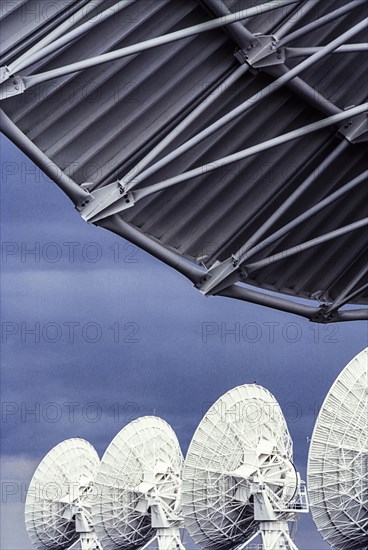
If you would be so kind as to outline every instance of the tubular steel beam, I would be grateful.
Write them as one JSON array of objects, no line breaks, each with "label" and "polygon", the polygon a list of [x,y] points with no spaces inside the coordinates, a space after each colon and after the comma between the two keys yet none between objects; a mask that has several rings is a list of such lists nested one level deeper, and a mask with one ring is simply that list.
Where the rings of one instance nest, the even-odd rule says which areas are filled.
[{"label": "tubular steel beam", "polygon": [[[309,103],[313,106],[318,108],[322,112],[329,115],[340,112],[340,109],[310,86],[300,78],[296,77],[285,85],[298,94]],[[239,22],[230,25],[234,30],[233,37],[239,48],[245,52],[258,45],[259,39],[251,33]],[[292,15],[290,19],[281,25],[277,32],[277,36],[283,36],[286,31],[296,24],[298,12],[300,16],[303,16],[321,0],[307,0],[307,4],[297,8],[297,13]],[[199,0],[209,6],[216,15],[222,15],[225,13],[230,13],[227,7],[223,4],[222,0]],[[284,65],[269,65],[267,64],[263,67],[258,67],[262,70],[276,78],[290,70]],[[308,55],[315,53],[322,48],[319,48],[314,51],[309,53]],[[277,50],[277,44],[273,52]]]},{"label": "tubular steel beam", "polygon": [[[233,259],[238,264],[248,257],[247,252],[258,244],[262,238],[282,216],[309,187],[315,181],[316,177],[322,173],[335,159],[339,157],[342,152],[348,147],[348,141],[341,141],[339,144],[321,163],[287,198],[255,232],[232,257],[222,262],[221,266],[214,270],[217,276],[216,278],[220,283],[229,277],[238,267],[233,265]],[[215,287],[215,282],[213,281],[209,288]],[[221,248],[215,252],[218,253]],[[235,280],[228,283],[235,282]]]},{"label": "tubular steel beam", "polygon": [[362,270],[354,277],[335,300],[328,309],[328,312],[335,311],[347,302],[351,296],[351,292],[366,274],[368,271],[368,266],[364,266]]},{"label": "tubular steel beam", "polygon": [[[247,29],[243,26],[241,22],[237,21],[237,22],[231,24],[226,27],[228,34],[232,36],[233,39],[240,48],[246,48],[251,47],[260,41]],[[228,15],[232,13],[224,3],[222,0],[199,0],[201,4],[205,5],[212,14],[217,17]]]},{"label": "tubular steel beam", "polygon": [[322,48],[322,49],[303,61],[292,69],[289,70],[268,86],[260,91],[202,131],[172,152],[140,174],[126,186],[125,190],[127,191],[132,189],[149,176],[208,137],[228,123],[247,111],[255,107],[256,104],[281,88],[302,72],[327,55],[361,30],[367,25],[368,17],[362,21]]},{"label": "tubular steel beam", "polygon": [[199,176],[204,176],[211,172],[220,168],[244,159],[287,142],[301,137],[351,118],[368,110],[368,102],[323,119],[316,122],[276,137],[223,158],[214,160],[212,163],[201,166],[145,188],[136,190],[133,194],[136,201],[170,187]]},{"label": "tubular steel beam", "polygon": [[338,18],[349,13],[355,9],[365,4],[367,0],[353,0],[353,1],[329,13],[324,15],[320,18],[306,25],[287,35],[280,40],[277,45],[279,48],[293,41],[298,39],[306,34],[313,31]]},{"label": "tubular steel beam", "polygon": [[9,97],[23,92],[27,89],[37,84],[44,82],[109,62],[153,48],[205,32],[263,13],[298,2],[300,0],[271,0],[271,1],[251,8],[240,11],[209,21],[186,28],[130,46],[116,50],[45,72],[24,77],[19,77],[18,88],[10,87],[3,93],[3,97]]},{"label": "tubular steel beam", "polygon": [[287,249],[251,264],[245,264],[246,273],[250,273],[290,257],[290,256],[301,253],[312,248],[344,235],[362,228],[368,225],[368,217],[367,217],[320,236]]},{"label": "tubular steel beam", "polygon": [[[321,307],[306,305],[284,298],[267,294],[234,284],[227,288],[220,291],[217,295],[236,299],[299,315],[316,322],[326,322],[358,320],[368,318],[368,310],[356,310],[333,313],[327,317]],[[195,284],[196,284],[205,276],[205,272],[193,264],[189,264],[181,257],[175,253],[168,250],[162,245],[125,222],[118,216],[112,216],[96,224],[113,232],[135,244],[152,255],[180,272]]]},{"label": "tubular steel beam", "polygon": [[238,285],[234,284],[225,289],[221,290],[217,295],[236,299],[268,307],[290,313],[292,313],[311,319],[319,313],[319,308],[317,307],[301,304],[287,299],[263,293]]},{"label": "tubular steel beam", "polygon": [[[217,94],[222,94],[224,87],[230,86],[243,74],[249,70],[248,66],[244,64],[238,69],[211,94],[211,96],[200,105],[175,129],[159,144],[137,165],[120,181],[125,186],[129,183],[161,153],[171,142],[175,138],[186,128],[216,99]],[[240,22],[232,23],[228,28],[232,31],[233,37],[240,49],[248,46],[249,41],[253,42],[258,40],[255,36],[246,29]],[[205,4],[215,15],[225,15],[231,13],[222,0],[199,0],[201,4]],[[306,6],[297,9],[301,11],[303,15],[320,2],[320,0],[306,0]],[[289,20],[282,24],[278,32],[283,32],[292,26],[296,24],[295,13],[290,24]],[[309,99],[312,96],[314,103],[320,96],[315,90],[309,89],[307,94]],[[326,109],[330,115],[340,111],[337,107],[334,109]],[[294,88],[293,84],[302,79],[296,78],[286,85]],[[331,102],[321,96],[323,104]],[[111,213],[119,212],[119,208],[111,210]],[[300,92],[300,84],[297,88]]]},{"label": "tubular steel beam", "polygon": [[145,168],[173,141],[201,115],[207,110],[209,106],[213,103],[237,81],[241,77],[248,72],[249,67],[245,65],[241,65],[232,73],[207,97],[184,119],[167,135],[163,139],[160,143],[145,156],[127,175],[122,178],[121,183],[125,186],[136,177],[137,173],[141,172]]},{"label": "tubular steel beam", "polygon": [[[117,4],[111,6],[91,19],[72,30],[62,35],[68,26],[62,25],[62,29],[58,31],[59,37],[55,36],[55,40],[50,41],[49,36],[43,41],[37,44],[23,55],[8,66],[9,73],[12,74],[27,67],[63,47],[104,21],[136,1],[137,0],[120,0]],[[96,8],[97,3],[93,1],[91,10]],[[73,17],[73,23],[75,22]],[[84,11],[85,16],[85,8]]]},{"label": "tubular steel beam", "polygon": [[37,147],[10,119],[0,108],[0,130],[32,160],[42,171],[54,181],[75,204],[87,199],[90,197],[89,193],[83,189],[74,181],[70,178]]},{"label": "tubular steel beam", "polygon": [[[317,322],[326,322],[358,320],[368,318],[368,314],[366,310],[356,310],[332,313],[329,317],[325,317],[323,312],[320,307],[305,305],[288,299],[267,294],[234,284],[215,295],[233,298],[298,315]],[[185,261],[181,256],[165,248],[162,244],[143,234],[139,230],[125,222],[118,216],[112,216],[96,224],[115,233],[146,251],[158,259],[164,262],[185,276],[195,284],[198,284],[205,275],[205,272],[198,267]]]},{"label": "tubular steel beam", "polygon": [[[301,78],[297,76],[286,83],[286,87],[297,94],[309,104],[321,112],[327,115],[337,114],[342,111],[328,99],[321,94]],[[290,70],[286,65],[282,64],[282,65],[269,66],[264,68],[264,72],[276,78],[284,74],[288,74]]]},{"label": "tubular steel beam", "polygon": [[[311,55],[321,50],[322,46],[317,47],[301,47],[297,48],[285,47],[286,59],[305,56]],[[364,52],[368,51],[368,43],[356,43],[354,44],[346,44],[341,46],[332,52],[330,53],[333,54],[351,53],[358,52]]]},{"label": "tubular steel beam", "polygon": [[157,241],[147,236],[136,228],[124,221],[118,216],[111,216],[96,224],[115,233],[134,244],[159,259],[185,276],[195,284],[199,282],[205,275],[205,272],[199,267],[186,261],[178,254],[168,249]]},{"label": "tubular steel beam", "polygon": [[208,273],[212,276],[202,284],[201,291],[206,294],[218,292],[222,288],[226,287],[238,280],[238,270],[248,259],[262,251],[321,210],[335,201],[368,178],[368,170],[364,172],[312,207],[265,239],[255,244],[258,239],[270,228],[315,180],[315,173],[330,164],[342,150],[339,145],[320,167],[307,178],[300,187],[296,189],[271,217],[259,229],[234,255],[215,267],[212,272]]},{"label": "tubular steel beam", "polygon": [[298,199],[315,181],[317,176],[324,172],[342,153],[348,146],[348,141],[341,141],[338,145],[322,162],[303,182],[294,192],[289,195],[285,201],[264,223],[241,248],[235,255],[235,257],[240,263],[248,258],[247,253],[253,250],[255,254],[257,250],[262,250],[258,248],[259,244],[255,246],[255,243],[266,234],[266,233],[284,214]]},{"label": "tubular steel beam", "polygon": [[234,258],[239,259],[239,263],[243,263],[248,259],[261,251],[270,244],[272,244],[295,228],[308,219],[340,198],[345,194],[368,179],[368,169],[355,178],[330,195],[329,195],[312,207],[307,210],[296,218],[274,233],[270,235],[263,241],[249,250],[240,257],[240,259],[237,253]]},{"label": "tubular steel beam", "polygon": [[338,311],[331,321],[335,322],[346,322],[351,321],[368,320],[368,309],[352,309],[350,310]]},{"label": "tubular steel beam", "polygon": [[283,22],[279,27],[273,30],[273,34],[279,38],[283,37],[289,30],[295,26],[302,17],[305,17],[308,12],[315,8],[318,4],[323,2],[325,0],[305,0],[299,7],[299,5],[286,17],[288,17],[287,21]]},{"label": "tubular steel beam", "polygon": [[81,8],[75,13],[69,16],[65,21],[55,28],[43,38],[23,54],[13,63],[9,65],[4,73],[4,80],[8,78],[13,74],[15,70],[18,70],[18,63],[21,68],[28,66],[28,63],[24,65],[23,64],[38,51],[47,46],[67,32],[71,25],[76,23],[87,15],[88,11],[92,11],[94,9],[100,4],[102,4],[104,0],[96,0],[88,3]]},{"label": "tubular steel beam", "polygon": [[348,303],[352,301],[351,300],[357,296],[361,295],[362,293],[368,289],[368,282],[360,287],[353,291],[344,298],[337,307],[329,308],[329,311],[334,311],[334,310],[339,308]]},{"label": "tubular steel beam", "polygon": [[[243,65],[238,68],[223,81],[219,85],[210,95],[206,98],[161,141],[137,164],[117,183],[121,188],[125,187],[130,181],[134,179],[139,172],[146,167],[175,139],[187,128],[217,99],[234,83],[243,75],[247,72],[249,68]],[[81,212],[82,217],[87,221],[94,223],[119,212],[129,207],[134,205],[134,197],[132,193],[125,194],[123,197],[119,194],[114,196],[110,195],[106,201],[100,200],[98,207],[95,200],[95,191],[91,191],[92,200],[90,202]],[[100,190],[97,188],[96,196]],[[129,203],[126,202],[129,197]]]}]

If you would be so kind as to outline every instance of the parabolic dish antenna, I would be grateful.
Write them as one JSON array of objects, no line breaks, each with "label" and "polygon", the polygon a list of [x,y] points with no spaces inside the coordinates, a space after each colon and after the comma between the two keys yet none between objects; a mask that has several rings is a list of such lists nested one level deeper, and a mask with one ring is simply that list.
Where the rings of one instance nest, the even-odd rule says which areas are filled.
[{"label": "parabolic dish antenna", "polygon": [[182,525],[181,512],[181,475],[183,458],[176,435],[168,424],[158,417],[149,416],[137,419],[122,429],[111,442],[102,458],[100,470],[96,480],[98,500],[93,507],[93,521],[104,550],[128,550],[146,548],[156,539],[160,550],[185,550],[180,540],[179,529]]},{"label": "parabolic dish antenna", "polygon": [[308,490],[313,518],[322,537],[334,548],[341,550],[352,550],[368,547],[368,368],[368,348],[366,348],[347,365],[334,382],[321,408],[314,430],[309,451],[308,468]]},{"label": "parabolic dish antenna", "polygon": [[264,549],[296,549],[289,534],[288,521],[295,520],[298,512],[308,511],[306,494],[299,476],[292,462],[292,441],[279,404],[267,390],[257,385],[244,385],[235,388],[224,395],[211,407],[200,423],[191,442],[185,462],[183,474],[183,513],[185,526],[196,544],[204,549],[223,550],[239,547],[244,548],[260,534]]},{"label": "parabolic dish antenna", "polygon": [[27,532],[32,543],[39,550],[55,550],[64,549],[97,550],[102,549],[93,530],[90,512],[94,480],[99,468],[99,458],[94,448],[85,440],[78,438],[73,438],[64,441],[53,448],[43,459],[37,469],[31,481],[27,495],[25,509],[25,519]]},{"label": "parabolic dish antenna", "polygon": [[[0,127],[2,132],[35,163],[69,197],[83,219],[126,239],[184,275],[202,295],[227,297],[296,314],[315,322],[330,323],[368,318],[368,275],[365,264],[367,234],[366,193],[367,101],[366,82],[366,0],[176,0],[41,0],[6,1],[1,17],[0,86]],[[345,308],[345,304],[359,304],[363,307]],[[151,273],[146,285],[155,284]]]}]

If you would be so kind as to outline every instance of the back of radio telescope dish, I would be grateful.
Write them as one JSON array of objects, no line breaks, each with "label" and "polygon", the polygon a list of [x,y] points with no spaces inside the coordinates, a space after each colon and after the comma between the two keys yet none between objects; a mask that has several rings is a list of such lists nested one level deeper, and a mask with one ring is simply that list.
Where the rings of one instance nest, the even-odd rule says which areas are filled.
[{"label": "back of radio telescope dish", "polygon": [[308,490],[313,518],[322,537],[336,550],[354,550],[368,547],[368,347],[351,360],[334,382],[321,408],[312,436],[308,461]]}]

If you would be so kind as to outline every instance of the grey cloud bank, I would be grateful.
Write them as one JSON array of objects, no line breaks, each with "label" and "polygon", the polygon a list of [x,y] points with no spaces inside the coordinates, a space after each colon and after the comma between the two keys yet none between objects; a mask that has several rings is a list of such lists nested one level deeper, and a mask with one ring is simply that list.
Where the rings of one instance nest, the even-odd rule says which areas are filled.
[{"label": "grey cloud bank", "polygon": [[[141,251],[134,251],[136,262],[117,262],[113,252],[117,237],[82,221],[69,202],[14,146],[2,138],[2,158],[29,172],[25,182],[20,169],[6,175],[2,185],[2,243],[17,243],[19,250],[2,261],[2,456],[2,549],[7,550],[26,550],[31,548],[24,530],[22,484],[28,484],[35,467],[49,449],[64,438],[79,436],[89,439],[101,456],[111,439],[122,426],[137,416],[155,413],[168,421],[176,432],[184,453],[204,410],[223,393],[234,386],[255,381],[272,391],[285,412],[294,442],[295,461],[304,478],[308,446],[316,415],[332,382],[348,361],[367,344],[367,325],[363,322],[339,324],[334,327],[313,326],[308,321],[253,305],[220,298],[207,299],[195,292],[184,278]],[[78,242],[81,250],[86,243],[99,243],[103,256],[96,262],[87,261],[80,252],[72,263],[66,255],[56,262],[29,253],[22,262],[21,245],[56,243],[61,246],[68,242]],[[297,542],[302,550],[322,550],[326,548],[310,517],[302,519],[298,527]],[[15,482],[19,491],[8,485]]]}]

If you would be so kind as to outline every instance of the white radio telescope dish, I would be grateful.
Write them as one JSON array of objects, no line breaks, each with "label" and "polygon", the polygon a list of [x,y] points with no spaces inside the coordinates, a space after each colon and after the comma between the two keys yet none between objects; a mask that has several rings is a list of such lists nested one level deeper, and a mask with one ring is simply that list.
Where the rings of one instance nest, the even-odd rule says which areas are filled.
[{"label": "white radio telescope dish", "polygon": [[93,519],[97,534],[105,550],[129,550],[146,548],[156,539],[160,550],[184,550],[180,537],[179,529],[182,525],[181,510],[181,475],[183,458],[177,438],[171,427],[163,419],[153,416],[146,416],[131,422],[119,432],[109,445],[102,459],[99,473],[96,480],[98,499],[93,508]]},{"label": "white radio telescope dish", "polygon": [[31,481],[27,495],[25,509],[25,520],[27,532],[32,543],[39,550],[79,549],[84,550],[100,550],[101,548],[94,531],[91,518],[91,502],[93,498],[93,484],[99,468],[99,458],[94,448],[85,440],[78,438],[73,438],[64,441],[54,447],[44,458],[39,465]]},{"label": "white radio telescope dish", "polygon": [[226,393],[210,408],[199,425],[190,444],[183,471],[183,513],[185,526],[196,544],[204,549],[221,550],[244,548],[260,535],[264,549],[296,549],[289,533],[288,522],[296,519],[297,513],[308,511],[306,492],[292,462],[292,442],[280,407],[274,397],[265,389],[256,385],[242,385]]},{"label": "white radio telescope dish", "polygon": [[368,347],[351,360],[334,382],[321,408],[312,436],[308,461],[308,490],[313,518],[322,537],[334,548],[340,550],[354,550],[368,547]]}]

